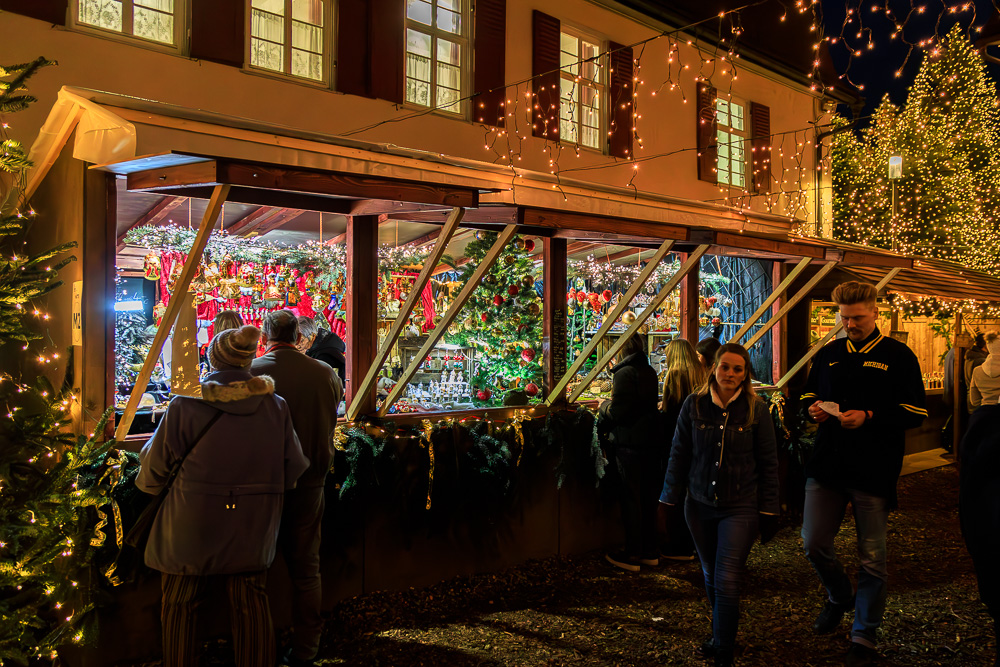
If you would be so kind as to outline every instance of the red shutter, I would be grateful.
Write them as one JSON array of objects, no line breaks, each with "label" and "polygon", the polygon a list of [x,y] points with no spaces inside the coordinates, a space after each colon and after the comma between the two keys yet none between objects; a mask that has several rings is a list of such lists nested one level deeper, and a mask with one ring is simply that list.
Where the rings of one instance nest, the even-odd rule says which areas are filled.
[{"label": "red shutter", "polygon": [[238,67],[244,66],[246,43],[246,0],[192,0],[191,9],[191,44],[190,57]]},{"label": "red shutter", "polygon": [[609,105],[607,121],[609,133],[608,142],[609,154],[614,157],[627,158],[632,157],[633,141],[633,54],[632,48],[611,42],[609,46],[610,56]]},{"label": "red shutter", "polygon": [[474,91],[479,94],[473,99],[473,120],[490,125],[500,127],[504,125],[506,96],[505,81],[506,11],[506,0],[477,0],[475,7],[474,26]]},{"label": "red shutter", "polygon": [[750,102],[750,114],[752,177],[753,192],[759,194],[769,193],[771,189],[772,174],[771,167],[771,148],[772,140],[770,128],[770,114],[769,107],[762,104]]},{"label": "red shutter", "polygon": [[713,183],[718,183],[717,168],[717,119],[715,107],[717,92],[715,88],[700,81],[697,85],[697,140],[698,162],[698,179]]},{"label": "red shutter", "polygon": [[338,0],[337,5],[338,16],[336,41],[337,45],[336,89],[344,93],[361,96],[369,96],[369,32],[368,28],[369,0]]},{"label": "red shutter", "polygon": [[538,137],[543,137],[555,141],[559,140],[560,58],[560,20],[534,9],[532,20],[533,47],[532,62],[532,88],[536,107],[532,111],[532,135]]},{"label": "red shutter", "polygon": [[68,0],[0,0],[0,10],[26,16],[57,25],[66,25],[67,17]]},{"label": "red shutter", "polygon": [[371,13],[369,17],[370,41],[369,59],[370,65],[370,96],[398,103],[404,102],[405,54],[405,0],[370,0]]}]

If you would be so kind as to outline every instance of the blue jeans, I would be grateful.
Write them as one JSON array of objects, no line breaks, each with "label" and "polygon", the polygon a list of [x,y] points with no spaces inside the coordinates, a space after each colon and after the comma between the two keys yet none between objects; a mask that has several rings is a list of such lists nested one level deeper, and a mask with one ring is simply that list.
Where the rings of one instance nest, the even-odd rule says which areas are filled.
[{"label": "blue jeans", "polygon": [[855,617],[851,633],[852,640],[875,647],[877,639],[876,632],[882,623],[886,604],[887,586],[887,553],[886,540],[888,512],[886,499],[853,489],[835,490],[811,478],[807,480],[802,533],[806,555],[814,567],[828,593],[829,600],[836,604],[847,604],[854,594],[851,582],[835,553],[834,541],[844,518],[848,501],[852,506],[856,525],[860,565],[855,610]]},{"label": "blue jeans", "polygon": [[718,647],[731,649],[735,646],[739,619],[739,598],[746,571],[745,565],[753,543],[758,534],[759,517],[756,507],[717,508],[699,502],[687,497],[685,505],[685,516],[701,562],[708,599],[712,609],[713,642]]}]

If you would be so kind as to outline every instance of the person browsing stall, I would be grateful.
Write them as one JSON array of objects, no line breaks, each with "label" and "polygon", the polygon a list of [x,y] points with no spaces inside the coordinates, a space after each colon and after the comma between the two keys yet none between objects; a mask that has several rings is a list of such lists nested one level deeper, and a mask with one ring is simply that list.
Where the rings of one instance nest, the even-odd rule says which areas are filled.
[{"label": "person browsing stall", "polygon": [[[812,364],[802,400],[809,403],[808,416],[819,424],[814,452],[805,469],[807,480],[802,532],[805,552],[826,589],[827,599],[812,628],[820,635],[835,632],[845,612],[856,610],[845,664],[853,666],[872,665],[876,657],[877,632],[882,623],[886,605],[887,559],[886,537],[888,512],[896,506],[896,485],[903,461],[905,430],[919,426],[927,415],[922,377],[917,358],[905,344],[883,335],[877,327],[876,287],[853,280],[837,286],[832,293],[847,334],[820,349]],[[849,502],[852,506],[856,524],[858,553],[861,561],[856,592],[833,547]]]},{"label": "person browsing stall", "polygon": [[265,315],[262,328],[267,352],[252,363],[251,372],[256,375],[268,375],[274,379],[275,390],[288,404],[295,429],[310,464],[296,489],[287,493],[279,537],[279,545],[287,565],[293,588],[293,642],[283,657],[285,665],[310,665],[317,654],[322,627],[320,612],[322,598],[319,551],[321,539],[321,522],[325,506],[324,485],[332,460],[334,431],[343,390],[339,377],[330,366],[308,357],[296,348],[299,336],[297,317],[290,310],[279,310]]},{"label": "person browsing stall", "polygon": [[336,370],[342,382],[345,378],[346,364],[346,346],[343,340],[334,332],[318,328],[315,319],[303,316],[298,317],[300,338],[297,348],[310,357],[322,361]]}]

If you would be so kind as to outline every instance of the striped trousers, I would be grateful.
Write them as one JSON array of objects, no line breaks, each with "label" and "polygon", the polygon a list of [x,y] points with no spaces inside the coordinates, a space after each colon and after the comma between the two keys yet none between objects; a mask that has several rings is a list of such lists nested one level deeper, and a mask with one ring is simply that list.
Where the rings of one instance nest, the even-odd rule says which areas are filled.
[{"label": "striped trousers", "polygon": [[[266,571],[242,574],[220,575],[225,581],[230,608],[231,626],[236,665],[240,667],[273,667],[276,660],[275,638],[266,591]],[[210,576],[191,576],[162,573],[162,600],[161,617],[163,637],[164,667],[189,667],[197,665],[197,611],[203,599]]]}]

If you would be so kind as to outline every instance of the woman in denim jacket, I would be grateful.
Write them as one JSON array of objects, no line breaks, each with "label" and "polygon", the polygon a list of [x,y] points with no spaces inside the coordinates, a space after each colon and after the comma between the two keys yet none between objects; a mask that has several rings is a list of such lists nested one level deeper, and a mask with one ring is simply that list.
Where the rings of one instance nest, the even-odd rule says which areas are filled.
[{"label": "woman in denim jacket", "polygon": [[713,656],[716,667],[732,665],[739,615],[739,596],[748,555],[760,528],[762,542],[768,541],[776,533],[779,509],[776,444],[773,426],[765,402],[754,394],[749,373],[750,360],[746,349],[737,344],[725,344],[717,351],[713,370],[705,386],[685,400],[677,424],[660,502],[678,509],[682,506],[702,565],[708,598],[712,608],[712,639],[701,645],[700,652],[706,657]]}]

